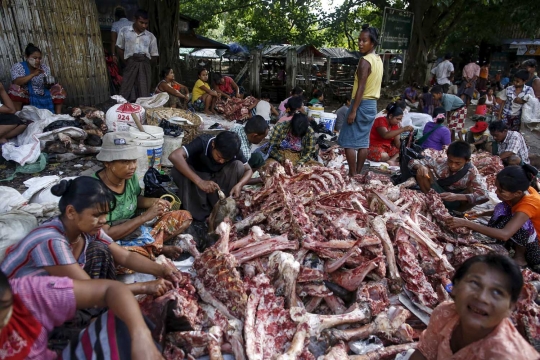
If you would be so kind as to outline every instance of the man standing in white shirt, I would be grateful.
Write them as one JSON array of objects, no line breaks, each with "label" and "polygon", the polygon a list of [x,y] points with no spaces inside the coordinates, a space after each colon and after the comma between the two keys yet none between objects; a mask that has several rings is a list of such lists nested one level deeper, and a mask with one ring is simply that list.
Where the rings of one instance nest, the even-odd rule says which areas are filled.
[{"label": "man standing in white shirt", "polygon": [[452,83],[453,76],[454,72],[454,67],[452,63],[452,56],[449,52],[445,56],[445,60],[441,62],[441,63],[431,70],[431,73],[436,76],[437,84],[441,86],[444,93],[447,93]]},{"label": "man standing in white shirt", "polygon": [[113,57],[115,62],[118,62],[118,58],[116,54],[116,45],[118,34],[122,28],[128,26],[132,26],[133,21],[128,20],[125,11],[125,9],[121,7],[117,7],[114,14],[115,18],[115,23],[114,21],[111,27],[111,54]]},{"label": "man standing in white shirt", "polygon": [[118,38],[116,44],[116,50],[119,56],[126,61],[126,65],[120,90],[120,94],[128,101],[133,102],[140,97],[147,97],[150,95],[151,73],[151,60],[156,61],[159,54],[158,50],[156,37],[147,30],[149,22],[147,12],[143,10],[137,10],[134,17],[135,21],[132,26],[123,27],[118,34]]}]

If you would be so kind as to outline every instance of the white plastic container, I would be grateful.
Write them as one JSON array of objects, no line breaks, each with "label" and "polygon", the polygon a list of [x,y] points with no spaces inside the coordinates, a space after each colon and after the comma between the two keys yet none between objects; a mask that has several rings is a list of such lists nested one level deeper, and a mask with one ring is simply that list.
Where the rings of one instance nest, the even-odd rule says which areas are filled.
[{"label": "white plastic container", "polygon": [[308,111],[307,113],[308,117],[312,117],[317,123],[319,123],[324,113],[324,107],[316,106],[310,106],[309,108],[308,106]]},{"label": "white plastic container", "polygon": [[137,161],[137,168],[136,173],[138,177],[141,188],[144,188],[143,178],[145,173],[151,165],[153,156],[154,158],[154,163],[153,167],[161,171],[161,167],[164,139],[164,133],[162,128],[157,126],[143,125],[145,132],[140,132],[138,129],[129,127],[129,131],[134,141],[138,148],[140,155]]},{"label": "white plastic container", "polygon": [[119,104],[113,106],[107,111],[106,116],[106,123],[110,131],[116,132],[119,131],[128,131],[132,127],[137,127],[131,115],[133,113],[137,114],[142,124],[146,123],[145,122],[145,109],[141,105],[129,103],[122,97],[116,95],[111,97],[116,100]]},{"label": "white plastic container", "polygon": [[176,137],[168,136],[164,136],[163,152],[162,154],[161,165],[167,167],[172,167],[173,165],[168,159],[169,155],[174,151],[179,148],[182,147],[182,141],[184,136],[183,134],[181,135]]},{"label": "white plastic container", "polygon": [[333,133],[335,125],[337,119],[337,115],[334,113],[325,113],[327,112],[323,113],[320,123],[324,124],[325,128]]}]

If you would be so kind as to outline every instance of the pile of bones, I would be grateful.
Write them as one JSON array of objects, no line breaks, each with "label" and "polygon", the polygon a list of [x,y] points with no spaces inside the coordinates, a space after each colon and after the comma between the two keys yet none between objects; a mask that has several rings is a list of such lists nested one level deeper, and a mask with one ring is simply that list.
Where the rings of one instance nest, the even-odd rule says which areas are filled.
[{"label": "pile of bones", "polygon": [[[166,359],[195,359],[207,355],[212,359],[222,359],[224,354],[232,354],[236,360],[292,359],[392,359],[398,354],[414,348],[425,325],[398,301],[398,294],[406,292],[414,304],[428,314],[441,302],[451,300],[444,286],[452,278],[455,267],[471,256],[505,249],[493,243],[476,240],[468,229],[449,230],[443,221],[450,216],[436,193],[425,194],[405,188],[411,183],[394,186],[385,175],[370,172],[346,182],[340,170],[320,167],[294,169],[287,163],[284,167],[276,163],[268,170],[263,188],[244,192],[238,203],[243,219],[234,224],[226,220],[217,227],[218,242],[199,254],[188,234],[183,237],[191,246],[186,247],[196,259],[193,266],[196,277],[183,272],[183,282],[160,298],[147,296],[141,300],[141,309],[156,325],[152,335],[163,345]],[[538,292],[535,286],[540,276],[524,269],[526,284],[511,320],[534,346],[540,341],[540,308],[535,302]],[[380,345],[375,350],[361,355],[353,355],[350,344],[376,336]],[[169,262],[161,256],[158,261]]]}]

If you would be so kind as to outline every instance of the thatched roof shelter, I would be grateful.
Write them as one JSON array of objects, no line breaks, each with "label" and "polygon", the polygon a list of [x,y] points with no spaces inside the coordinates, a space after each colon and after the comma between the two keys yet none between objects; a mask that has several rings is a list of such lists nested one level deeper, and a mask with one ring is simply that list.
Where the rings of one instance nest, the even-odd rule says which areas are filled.
[{"label": "thatched roof shelter", "polygon": [[67,104],[75,105],[84,104],[89,105],[101,103],[108,99],[109,93],[108,78],[97,17],[96,3],[92,0],[1,0],[0,5],[0,71],[0,82],[7,86],[11,83],[10,70],[13,64],[24,60],[24,49],[29,42],[33,43],[42,50],[45,64],[50,66],[52,74],[68,93]]}]

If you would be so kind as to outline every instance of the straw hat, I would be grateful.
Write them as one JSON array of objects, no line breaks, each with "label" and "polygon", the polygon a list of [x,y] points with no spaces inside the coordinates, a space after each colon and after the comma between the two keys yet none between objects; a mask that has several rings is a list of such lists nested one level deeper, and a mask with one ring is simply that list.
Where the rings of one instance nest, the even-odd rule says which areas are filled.
[{"label": "straw hat", "polygon": [[129,132],[111,132],[104,135],[102,141],[102,146],[100,151],[96,157],[97,160],[104,162],[110,162],[118,160],[134,160],[138,159],[138,155],[139,153],[134,141]]}]

